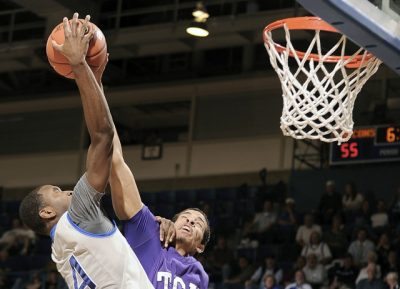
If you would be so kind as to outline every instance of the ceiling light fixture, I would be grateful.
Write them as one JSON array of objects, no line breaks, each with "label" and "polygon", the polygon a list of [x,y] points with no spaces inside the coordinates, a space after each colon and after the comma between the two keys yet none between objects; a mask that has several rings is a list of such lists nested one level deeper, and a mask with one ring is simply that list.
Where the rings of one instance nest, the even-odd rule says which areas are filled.
[{"label": "ceiling light fixture", "polygon": [[186,32],[191,35],[198,37],[207,37],[209,34],[209,30],[208,32],[206,23],[202,22],[197,22],[193,21],[190,26],[186,29]]},{"label": "ceiling light fixture", "polygon": [[196,8],[192,13],[193,17],[202,19],[206,19],[209,18],[210,15],[208,13],[202,2],[197,2],[196,7]]},{"label": "ceiling light fixture", "polygon": [[187,33],[194,36],[199,37],[205,37],[209,35],[209,31],[208,31],[206,22],[209,17],[210,16],[201,1],[196,4],[196,8],[192,13],[194,19],[186,30]]}]

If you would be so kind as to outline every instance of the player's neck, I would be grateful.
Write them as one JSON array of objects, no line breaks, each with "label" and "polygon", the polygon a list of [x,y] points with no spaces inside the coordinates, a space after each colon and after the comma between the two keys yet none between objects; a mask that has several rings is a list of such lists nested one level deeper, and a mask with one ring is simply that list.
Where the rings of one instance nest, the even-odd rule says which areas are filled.
[{"label": "player's neck", "polygon": [[59,218],[54,219],[56,220],[49,221],[46,225],[46,235],[52,237],[54,236],[51,236],[52,232],[53,231],[54,231],[57,224],[59,220]]},{"label": "player's neck", "polygon": [[182,244],[177,243],[175,247],[176,251],[182,256],[189,256],[188,252],[187,251],[182,245]]}]

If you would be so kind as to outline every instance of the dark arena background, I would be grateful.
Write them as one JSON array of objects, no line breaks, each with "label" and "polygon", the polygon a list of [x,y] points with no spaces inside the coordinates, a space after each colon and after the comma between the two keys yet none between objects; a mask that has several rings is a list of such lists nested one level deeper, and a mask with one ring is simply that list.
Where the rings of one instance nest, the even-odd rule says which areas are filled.
[{"label": "dark arena background", "polygon": [[[103,79],[104,91],[123,145],[125,159],[135,175],[143,201],[155,214],[168,218],[186,207],[198,207],[207,213],[211,227],[211,240],[203,254],[196,256],[210,277],[209,288],[222,289],[312,289],[368,289],[399,288],[390,281],[400,269],[400,78],[392,68],[382,64],[377,72],[363,87],[355,103],[353,114],[355,132],[349,142],[340,144],[290,138],[282,135],[279,122],[282,109],[282,93],[281,84],[270,63],[263,41],[262,32],[266,25],[279,19],[312,14],[293,0],[207,0],[200,2],[186,0],[0,0],[0,289],[56,289],[67,288],[51,259],[51,240],[26,229],[17,216],[21,199],[37,185],[52,183],[71,190],[84,171],[86,153],[89,143],[77,87],[74,82],[55,73],[47,60],[45,48],[47,37],[64,16],[71,18],[73,13],[88,14],[105,35],[110,56]],[[189,35],[186,30],[195,20],[192,13],[198,7],[210,15],[201,26],[210,32],[205,38]],[[304,31],[291,40],[299,47],[307,47],[311,35]],[[110,196],[103,197],[104,210],[115,219]],[[380,6],[384,1],[368,1]],[[389,1],[399,6],[400,1]]]}]

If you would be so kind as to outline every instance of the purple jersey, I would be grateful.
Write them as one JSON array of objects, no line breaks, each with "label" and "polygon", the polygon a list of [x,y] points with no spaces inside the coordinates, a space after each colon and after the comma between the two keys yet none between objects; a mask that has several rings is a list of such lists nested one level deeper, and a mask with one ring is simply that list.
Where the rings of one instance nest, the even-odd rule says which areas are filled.
[{"label": "purple jersey", "polygon": [[170,247],[166,249],[162,247],[159,234],[159,225],[155,219],[154,215],[150,211],[147,206],[144,206],[137,214],[124,224],[124,230],[126,239],[137,256],[155,289],[207,289],[209,278],[199,261],[192,257],[181,256],[174,248]]}]

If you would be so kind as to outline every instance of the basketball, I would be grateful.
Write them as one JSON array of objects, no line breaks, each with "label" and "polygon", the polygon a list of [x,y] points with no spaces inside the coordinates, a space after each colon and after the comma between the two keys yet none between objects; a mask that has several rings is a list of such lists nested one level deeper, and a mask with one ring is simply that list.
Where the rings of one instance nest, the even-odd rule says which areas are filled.
[{"label": "basketball", "polygon": [[[56,41],[59,44],[63,44],[65,40],[64,34],[63,23],[61,23],[55,27],[52,32],[48,38],[46,46],[46,52],[48,60],[50,64],[54,69],[57,73],[67,78],[74,79],[74,75],[72,71],[71,67],[66,57],[59,52],[54,49],[52,45],[52,40]],[[104,34],[102,32],[95,24],[89,22],[89,29],[94,29],[93,39],[90,42],[88,50],[86,57],[86,61],[91,68],[93,72],[96,72],[102,64],[106,61],[107,55],[107,46]],[[84,21],[83,19],[79,19],[79,24],[77,25],[82,25]]]}]

